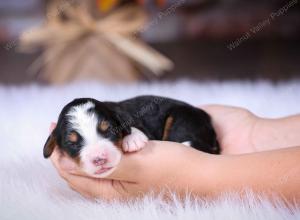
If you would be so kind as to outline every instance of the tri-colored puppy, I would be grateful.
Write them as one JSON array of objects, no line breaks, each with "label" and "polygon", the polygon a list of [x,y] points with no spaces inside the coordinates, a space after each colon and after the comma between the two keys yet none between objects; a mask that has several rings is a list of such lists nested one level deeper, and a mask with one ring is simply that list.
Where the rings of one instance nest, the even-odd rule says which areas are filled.
[{"label": "tri-colored puppy", "polygon": [[142,96],[119,102],[101,102],[91,98],[85,98],[75,99],[64,107],[58,119],[57,125],[47,140],[43,152],[45,158],[48,158],[56,145],[63,151],[75,160],[85,173],[91,176],[101,178],[110,174],[118,164],[121,158],[122,152],[132,152],[143,148],[148,140],[161,140],[178,142],[208,153],[218,154],[220,150],[216,135],[211,122],[210,116],[202,110],[180,101],[162,97],[152,96]]}]

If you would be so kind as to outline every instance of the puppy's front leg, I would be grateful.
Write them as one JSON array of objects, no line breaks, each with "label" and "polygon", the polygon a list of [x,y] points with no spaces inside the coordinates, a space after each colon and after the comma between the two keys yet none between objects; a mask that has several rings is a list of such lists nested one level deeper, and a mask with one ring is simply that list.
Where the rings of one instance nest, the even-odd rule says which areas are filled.
[{"label": "puppy's front leg", "polygon": [[137,151],[143,148],[146,144],[148,140],[148,138],[143,132],[136,128],[132,127],[131,128],[131,134],[128,135],[123,138],[122,147],[125,152],[132,152]]}]

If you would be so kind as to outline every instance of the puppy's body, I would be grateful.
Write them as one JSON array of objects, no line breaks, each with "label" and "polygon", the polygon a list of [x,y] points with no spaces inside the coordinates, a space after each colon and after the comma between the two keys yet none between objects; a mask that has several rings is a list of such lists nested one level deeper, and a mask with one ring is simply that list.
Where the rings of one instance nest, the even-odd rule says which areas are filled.
[{"label": "puppy's body", "polygon": [[213,129],[209,115],[200,109],[187,104],[183,102],[167,98],[154,96],[142,96],[119,102],[100,102],[94,99],[86,98],[76,99],[64,107],[59,117],[57,126],[48,139],[44,148],[44,156],[48,158],[51,154],[55,145],[56,144],[71,157],[78,158],[77,160],[85,172],[95,177],[102,177],[107,175],[112,172],[119,162],[121,157],[121,149],[125,152],[130,152],[138,150],[144,146],[148,139],[153,140],[163,140],[183,143],[202,151],[217,154],[220,150],[215,131]]},{"label": "puppy's body", "polygon": [[147,137],[151,140],[162,140],[178,142],[180,143],[185,142],[189,142],[190,146],[202,151],[215,154],[219,153],[219,147],[214,130],[211,123],[210,117],[207,113],[200,109],[192,106],[183,102],[168,98],[153,96],[141,96],[116,103],[110,102],[103,102],[120,114],[123,121],[123,125],[126,126],[134,127],[144,132]]}]

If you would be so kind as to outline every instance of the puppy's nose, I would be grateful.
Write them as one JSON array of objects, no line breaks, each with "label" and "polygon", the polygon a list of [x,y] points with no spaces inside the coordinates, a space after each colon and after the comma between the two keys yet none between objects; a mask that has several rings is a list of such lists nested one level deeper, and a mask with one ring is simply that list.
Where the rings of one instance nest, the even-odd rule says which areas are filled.
[{"label": "puppy's nose", "polygon": [[100,166],[106,163],[107,163],[107,159],[105,158],[97,157],[93,159],[92,162],[95,166]]}]

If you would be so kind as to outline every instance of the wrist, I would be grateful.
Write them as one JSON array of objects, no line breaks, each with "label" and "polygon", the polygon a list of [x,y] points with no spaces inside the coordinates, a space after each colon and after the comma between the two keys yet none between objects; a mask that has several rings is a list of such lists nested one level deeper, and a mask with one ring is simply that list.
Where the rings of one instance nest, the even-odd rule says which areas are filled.
[{"label": "wrist", "polygon": [[201,152],[196,150],[192,148],[189,148],[182,157],[182,163],[186,163],[183,169],[177,169],[177,176],[176,187],[175,191],[184,196],[186,193],[190,193],[194,195],[205,196],[210,197],[214,195],[218,186],[216,181],[221,165],[223,155],[215,155]]}]

